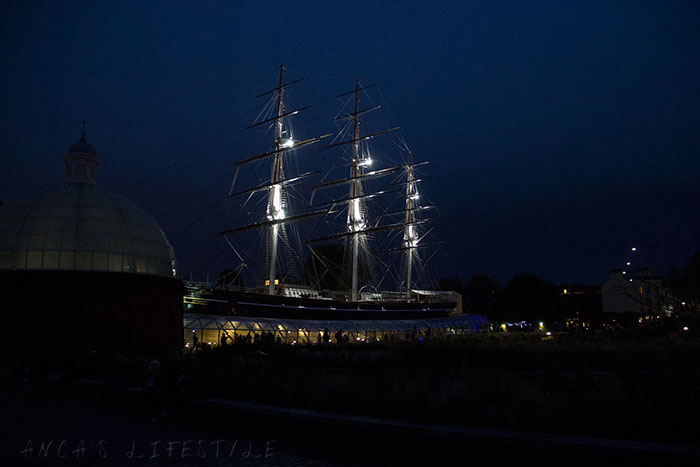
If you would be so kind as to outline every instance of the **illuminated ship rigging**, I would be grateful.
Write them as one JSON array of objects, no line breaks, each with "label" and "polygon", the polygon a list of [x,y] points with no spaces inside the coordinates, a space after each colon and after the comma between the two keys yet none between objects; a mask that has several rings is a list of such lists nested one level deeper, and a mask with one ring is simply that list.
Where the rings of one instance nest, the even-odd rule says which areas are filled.
[{"label": "illuminated ship rigging", "polygon": [[[285,67],[280,66],[279,82],[276,87],[258,96],[272,96],[274,108],[272,116],[265,116],[247,128],[271,126],[274,132],[272,147],[267,151],[239,160],[229,192],[231,197],[264,193],[266,197],[265,213],[253,224],[223,230],[219,233],[225,236],[258,229],[265,233],[266,252],[264,288],[246,289],[230,289],[225,296],[234,314],[288,315],[293,312],[295,317],[313,317],[324,311],[333,312],[336,319],[345,312],[348,319],[408,318],[448,315],[457,308],[456,298],[448,293],[414,289],[414,271],[418,248],[437,246],[441,242],[423,242],[426,232],[422,227],[434,220],[419,217],[435,207],[431,205],[420,205],[418,187],[421,180],[416,173],[416,168],[427,162],[415,164],[410,150],[407,161],[394,166],[372,170],[373,160],[367,141],[399,129],[395,127],[367,134],[361,132],[361,117],[378,109],[378,105],[360,109],[360,92],[373,86],[361,87],[357,79],[354,89],[339,96],[350,100],[351,111],[338,116],[333,120],[344,127],[323,150],[344,150],[344,156],[349,160],[350,176],[329,181],[321,181],[313,186],[306,212],[290,212],[289,188],[319,174],[318,170],[295,174],[287,170],[287,157],[299,149],[313,145],[332,135],[328,134],[301,140],[294,139],[289,122],[291,117],[307,109],[303,106],[289,111],[285,103],[287,89],[303,79],[284,82]],[[348,290],[320,291],[309,285],[286,283],[281,264],[284,258],[281,249],[289,246],[286,229],[295,222],[341,215],[345,217],[345,227],[339,232],[303,241],[314,256],[314,245],[343,241],[349,257],[348,266],[349,271]],[[380,233],[394,233],[395,246],[384,250],[385,254],[402,253],[403,260],[401,288],[396,292],[380,292],[374,287],[375,293],[361,291],[369,286],[361,273],[362,265],[368,261],[371,240]],[[269,162],[270,176],[264,183],[239,191],[235,190],[241,168],[252,162]],[[398,194],[402,208],[382,212],[372,221],[367,203],[380,197]],[[368,189],[368,182],[386,178],[394,177],[394,181],[374,190]],[[329,199],[314,203],[316,197]]]}]

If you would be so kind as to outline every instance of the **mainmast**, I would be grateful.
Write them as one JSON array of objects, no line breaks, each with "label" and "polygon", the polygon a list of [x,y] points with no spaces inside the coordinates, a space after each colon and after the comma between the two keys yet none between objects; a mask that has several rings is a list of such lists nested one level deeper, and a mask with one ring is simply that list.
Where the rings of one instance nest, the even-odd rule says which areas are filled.
[{"label": "mainmast", "polygon": [[354,96],[353,129],[353,143],[351,171],[352,180],[350,190],[351,204],[348,210],[347,224],[350,232],[353,232],[352,239],[352,273],[351,300],[355,302],[358,298],[359,277],[358,264],[359,253],[360,231],[364,228],[364,224],[362,214],[363,203],[361,197],[359,199],[361,187],[359,178],[361,170],[361,162],[368,164],[366,160],[360,160],[361,154],[360,150],[359,131],[359,81],[356,77]]},{"label": "mainmast", "polygon": [[[365,194],[363,188],[363,182],[368,179],[386,176],[404,167],[399,166],[373,171],[365,171],[372,165],[372,159],[369,151],[363,151],[361,143],[375,137],[398,129],[398,126],[371,134],[361,135],[360,128],[360,115],[379,109],[379,105],[363,109],[359,107],[360,101],[359,97],[360,91],[373,86],[360,87],[358,78],[356,78],[354,90],[342,94],[336,97],[342,97],[352,93],[354,98],[353,112],[335,118],[335,120],[348,120],[352,122],[352,139],[338,142],[326,147],[332,148],[348,144],[352,144],[350,177],[319,184],[314,187],[314,192],[319,189],[326,189],[341,184],[347,183],[349,187],[349,196],[345,198],[332,200],[328,203],[316,204],[316,206],[331,205],[331,209],[338,203],[348,203],[346,229],[344,233],[306,241],[312,243],[349,237],[351,244],[352,267],[351,276],[351,300],[356,302],[359,298],[360,282],[359,274],[361,249],[368,233],[387,229],[386,226],[376,227],[368,227],[366,207],[366,200],[398,190],[388,190]],[[387,228],[396,228],[395,224]]]}]

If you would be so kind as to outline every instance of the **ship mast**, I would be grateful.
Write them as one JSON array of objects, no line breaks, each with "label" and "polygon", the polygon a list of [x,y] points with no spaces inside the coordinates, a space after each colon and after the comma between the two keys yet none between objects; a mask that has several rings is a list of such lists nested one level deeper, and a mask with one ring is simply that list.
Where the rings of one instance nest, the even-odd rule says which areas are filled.
[{"label": "ship mast", "polygon": [[[284,83],[284,66],[280,64],[279,86],[257,96],[262,97],[272,93],[276,93],[276,111],[273,117],[254,123],[246,128],[251,128],[271,123],[274,127],[274,143],[273,150],[245,158],[236,162],[237,169],[228,196],[234,196],[259,192],[267,191],[266,220],[255,224],[221,231],[222,235],[250,230],[267,228],[267,256],[265,276],[265,285],[270,296],[276,294],[280,279],[278,275],[278,247],[279,239],[285,236],[284,228],[287,223],[327,214],[327,209],[288,217],[285,211],[287,202],[286,187],[317,173],[319,171],[305,173],[291,178],[285,178],[283,162],[284,155],[289,151],[308,145],[314,144],[322,139],[332,135],[328,134],[300,141],[295,141],[290,133],[284,129],[283,120],[309,107],[304,107],[291,111],[285,112],[284,97],[284,88],[299,82],[304,78]],[[241,166],[265,158],[271,158],[272,162],[269,182],[259,186],[234,193],[233,189]]]},{"label": "ship mast", "polygon": [[[280,150],[283,144],[282,139],[282,121],[281,117],[284,109],[283,98],[283,83],[284,67],[280,64],[280,71],[279,86],[277,89],[277,113],[274,124],[275,129],[274,138],[274,151],[270,184],[268,191],[267,214],[268,220],[276,220],[284,218],[284,212],[282,204],[282,186],[279,184],[281,167],[282,163]],[[269,259],[267,263],[268,294],[273,295],[275,294],[277,247],[280,224],[276,224],[271,226],[268,232],[268,251]]]},{"label": "ship mast", "polygon": [[406,281],[406,299],[411,300],[411,295],[413,251],[418,242],[418,239],[413,222],[414,221],[415,201],[418,195],[415,181],[412,157],[412,152],[409,151],[408,156],[409,158],[407,168],[407,180],[405,194],[405,208],[406,206],[405,219],[404,244],[405,249],[407,270]]},{"label": "ship mast", "polygon": [[352,239],[352,275],[351,300],[355,302],[358,298],[359,276],[358,266],[359,248],[359,233],[364,227],[362,216],[362,201],[359,197],[361,188],[359,178],[361,169],[360,162],[361,152],[360,154],[359,127],[359,81],[356,77],[354,96],[353,129],[353,144],[351,174],[352,179],[350,191],[351,203],[348,213],[348,218],[347,223],[350,231],[353,232]]},{"label": "ship mast", "polygon": [[399,127],[390,128],[371,134],[361,135],[360,128],[360,115],[379,109],[379,104],[362,110],[359,106],[359,95],[361,91],[374,86],[361,87],[356,77],[354,90],[342,94],[336,97],[342,97],[352,93],[354,98],[354,107],[353,112],[337,117],[333,120],[349,120],[352,124],[352,139],[341,141],[332,144],[326,147],[331,148],[352,144],[350,177],[319,184],[314,187],[314,191],[348,183],[349,187],[349,197],[340,199],[334,199],[329,202],[313,205],[318,206],[331,205],[331,210],[336,204],[347,203],[348,207],[347,212],[346,229],[344,233],[306,241],[312,243],[350,237],[351,246],[351,259],[352,263],[351,280],[351,300],[356,302],[359,298],[360,282],[359,273],[360,263],[359,259],[364,238],[367,233],[397,228],[399,225],[372,227],[368,227],[366,208],[366,200],[389,193],[393,193],[399,190],[387,190],[364,194],[363,183],[366,180],[385,176],[402,169],[402,165],[379,170],[366,171],[373,161],[368,151],[362,151],[361,143],[373,138],[399,129]]}]

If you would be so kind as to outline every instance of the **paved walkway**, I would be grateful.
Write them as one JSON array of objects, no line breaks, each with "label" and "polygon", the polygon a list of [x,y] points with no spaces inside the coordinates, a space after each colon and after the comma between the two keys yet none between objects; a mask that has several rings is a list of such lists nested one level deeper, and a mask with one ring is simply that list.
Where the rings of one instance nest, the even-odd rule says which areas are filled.
[{"label": "paved walkway", "polygon": [[96,402],[95,394],[79,394],[80,390],[90,392],[89,384],[77,387],[68,395],[40,395],[19,385],[5,384],[6,392],[0,399],[3,421],[1,431],[0,465],[205,466],[323,466],[459,465],[473,463],[488,465],[521,462],[544,464],[554,460],[570,465],[619,465],[623,463],[649,464],[697,465],[698,448],[603,440],[599,442],[592,438],[468,429],[386,421],[372,419],[217,400],[204,401],[181,412],[154,420],[136,399],[107,404]]},{"label": "paved walkway", "polygon": [[10,387],[10,393],[0,398],[0,406],[3,415],[0,465],[116,465],[232,466],[328,466],[334,464],[327,460],[328,452],[318,458],[312,443],[300,444],[295,440],[277,439],[272,429],[268,435],[259,427],[250,429],[225,415],[219,415],[212,411],[210,424],[207,416],[187,420],[181,416],[167,417],[154,421],[143,411],[130,407],[109,406],[89,401],[82,401],[66,396],[39,396],[19,387]]}]

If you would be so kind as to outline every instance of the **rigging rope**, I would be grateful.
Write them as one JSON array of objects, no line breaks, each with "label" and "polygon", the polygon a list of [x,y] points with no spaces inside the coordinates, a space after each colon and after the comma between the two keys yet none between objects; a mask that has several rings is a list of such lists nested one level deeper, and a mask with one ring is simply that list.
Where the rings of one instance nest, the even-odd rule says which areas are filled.
[{"label": "rigging rope", "polygon": [[[177,138],[143,159],[140,163],[135,165],[123,173],[118,179],[121,180],[126,180],[127,176],[131,174],[140,168],[148,161],[152,161],[158,156],[166,152],[188,136],[192,134],[212,118],[242,99],[242,96],[247,95],[253,87],[258,85],[258,81],[253,81],[246,90],[239,95],[227,101],[217,109],[201,118],[199,122],[189,129],[181,133]],[[118,192],[123,193],[129,191],[136,186],[163,172],[163,170],[157,168],[150,174]],[[168,166],[165,170],[178,164],[183,159],[187,157],[191,152],[184,156]],[[234,121],[235,126],[243,120],[243,115]]]}]

